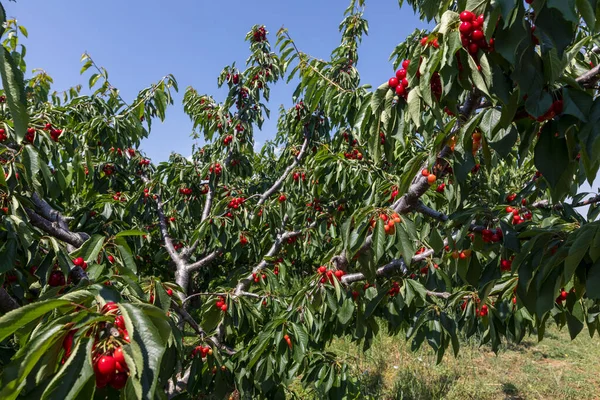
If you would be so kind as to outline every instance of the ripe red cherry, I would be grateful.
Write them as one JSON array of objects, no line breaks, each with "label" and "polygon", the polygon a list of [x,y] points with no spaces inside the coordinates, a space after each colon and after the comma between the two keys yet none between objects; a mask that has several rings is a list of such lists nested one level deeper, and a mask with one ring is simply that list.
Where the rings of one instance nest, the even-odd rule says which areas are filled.
[{"label": "ripe red cherry", "polygon": [[402,65],[403,69],[407,70],[409,65],[410,65],[410,61],[409,59],[402,61]]},{"label": "ripe red cherry", "polygon": [[409,86],[409,83],[407,79],[405,78],[403,78],[401,82],[402,86],[406,87],[405,88]]},{"label": "ripe red cherry", "polygon": [[278,199],[281,204],[283,202],[286,201],[287,198],[286,197],[283,193],[282,195],[280,195]]},{"label": "ripe red cherry", "polygon": [[388,84],[390,87],[390,88],[394,89],[398,86],[399,82],[400,81],[396,78],[394,77],[389,79]]},{"label": "ripe red cherry", "polygon": [[470,43],[468,49],[470,54],[476,54],[478,52],[479,48],[480,47],[476,44],[478,43]]},{"label": "ripe red cherry", "polygon": [[468,22],[472,21],[475,17],[474,13],[473,13],[470,11],[466,10],[460,13],[460,20],[463,22]]},{"label": "ripe red cherry", "polygon": [[120,363],[121,365],[125,365],[126,363],[123,353],[122,347],[118,347],[114,350],[113,355],[114,361]]},{"label": "ripe red cherry", "polygon": [[127,328],[125,326],[125,324],[124,317],[121,315],[115,317],[115,324],[118,328],[123,329]]},{"label": "ripe red cherry", "polygon": [[173,294],[173,290],[171,289],[167,289],[167,290],[166,292],[168,296],[172,296]]},{"label": "ripe red cherry", "polygon": [[396,76],[398,80],[400,80],[406,77],[406,69],[400,69],[396,71]]},{"label": "ripe red cherry", "polygon": [[96,367],[98,372],[103,375],[108,376],[112,376],[116,371],[116,365],[114,357],[109,355],[102,355],[98,361]]},{"label": "ripe red cherry", "polygon": [[403,85],[399,85],[395,87],[395,93],[399,96],[404,96],[406,93],[406,89]]},{"label": "ripe red cherry", "polygon": [[221,309],[224,313],[225,312],[229,309],[228,308],[227,304],[223,304],[221,307]]},{"label": "ripe red cherry", "polygon": [[478,41],[483,39],[484,38],[484,34],[482,31],[478,29],[479,30],[475,30],[472,32],[472,36],[471,36],[474,41]]},{"label": "ripe red cherry", "polygon": [[85,260],[81,257],[78,257],[73,260],[73,264],[76,266],[82,267],[84,264]]},{"label": "ripe red cherry", "polygon": [[121,372],[116,374],[113,378],[110,383],[111,387],[112,387],[117,390],[120,390],[124,388],[127,382],[128,378],[128,374],[124,372]]},{"label": "ripe red cherry", "polygon": [[65,283],[65,278],[64,274],[60,271],[53,271],[50,276],[48,280],[48,285],[53,287],[64,286],[66,282]]},{"label": "ripe red cherry", "polygon": [[472,30],[472,23],[470,22],[462,22],[459,27],[460,32],[464,34],[469,34]]},{"label": "ripe red cherry", "polygon": [[107,302],[102,308],[101,312],[106,314],[107,313],[118,310],[118,305],[114,302]]}]

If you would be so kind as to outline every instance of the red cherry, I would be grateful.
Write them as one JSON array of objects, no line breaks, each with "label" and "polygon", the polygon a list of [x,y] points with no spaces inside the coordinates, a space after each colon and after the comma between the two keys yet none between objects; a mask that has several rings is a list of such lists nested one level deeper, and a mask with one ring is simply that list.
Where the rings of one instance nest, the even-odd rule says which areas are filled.
[{"label": "red cherry", "polygon": [[402,67],[406,70],[407,70],[409,65],[410,65],[410,61],[409,59],[402,61]]},{"label": "red cherry", "polygon": [[398,86],[399,82],[400,81],[396,78],[394,77],[389,79],[388,84],[390,87],[390,88],[394,89]]},{"label": "red cherry", "polygon": [[173,294],[173,290],[169,288],[166,292],[168,296],[172,296]]},{"label": "red cherry", "polygon": [[480,30],[479,29],[473,31],[471,36],[474,41],[478,41],[483,39],[484,37],[484,33]]},{"label": "red cherry", "polygon": [[406,93],[406,88],[402,85],[397,85],[395,89],[396,94],[401,97],[405,95]]},{"label": "red cherry", "polygon": [[221,309],[224,313],[225,312],[229,309],[228,308],[227,304],[223,304],[221,307]]},{"label": "red cherry", "polygon": [[98,372],[103,375],[108,376],[113,375],[116,371],[116,366],[114,357],[109,355],[102,355],[98,361],[96,367]]},{"label": "red cherry", "polygon": [[73,260],[73,264],[76,266],[82,267],[85,261],[82,257],[78,257]]},{"label": "red cherry", "polygon": [[475,17],[474,13],[473,13],[470,11],[466,10],[460,13],[460,20],[463,22],[468,22],[473,21],[473,20]]},{"label": "red cherry", "polygon": [[127,382],[128,378],[128,374],[124,372],[120,372],[115,375],[110,383],[111,387],[112,387],[117,390],[120,390],[124,388]]},{"label": "red cherry", "polygon": [[396,76],[398,80],[400,80],[406,77],[406,69],[400,69],[396,71]]},{"label": "red cherry", "polygon": [[470,53],[474,55],[475,53],[476,55],[479,49],[479,46],[475,43],[470,43],[468,48],[469,52]]},{"label": "red cherry", "polygon": [[121,315],[119,315],[115,317],[115,324],[118,328],[123,329],[125,329],[125,324],[124,317]]},{"label": "red cherry", "polygon": [[122,365],[126,365],[126,362],[123,353],[122,347],[118,347],[114,350],[113,355],[114,361]]},{"label": "red cherry", "polygon": [[472,30],[472,23],[470,22],[465,22],[462,22],[459,27],[460,32],[464,34],[469,34]]},{"label": "red cherry", "polygon": [[405,87],[405,88],[409,86],[409,83],[407,79],[405,78],[403,78],[401,82],[403,84],[401,85]]}]

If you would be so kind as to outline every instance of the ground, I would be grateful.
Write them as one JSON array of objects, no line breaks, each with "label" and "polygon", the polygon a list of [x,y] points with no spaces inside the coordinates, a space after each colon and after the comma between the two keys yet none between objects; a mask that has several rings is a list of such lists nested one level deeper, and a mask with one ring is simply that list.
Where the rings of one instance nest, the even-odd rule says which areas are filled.
[{"label": "ground", "polygon": [[436,365],[434,353],[426,346],[416,353],[410,352],[410,347],[402,337],[390,337],[380,332],[371,349],[364,353],[356,344],[338,340],[331,346],[350,363],[361,380],[365,398],[380,399],[427,400],[432,399],[512,399],[596,399],[600,398],[600,339],[596,336],[591,339],[585,330],[572,342],[566,329],[560,331],[555,327],[547,330],[545,339],[538,343],[536,337],[530,337],[518,345],[504,345],[497,356],[487,346],[479,347],[475,342],[463,341],[460,354],[456,359],[448,352],[441,365]]}]

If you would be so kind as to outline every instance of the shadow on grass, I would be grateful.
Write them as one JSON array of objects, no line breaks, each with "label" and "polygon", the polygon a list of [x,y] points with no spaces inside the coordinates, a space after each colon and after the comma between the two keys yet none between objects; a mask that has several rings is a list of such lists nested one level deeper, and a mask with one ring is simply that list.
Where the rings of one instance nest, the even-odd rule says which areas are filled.
[{"label": "shadow on grass", "polygon": [[389,399],[400,400],[428,400],[443,399],[447,394],[459,378],[458,374],[447,374],[435,377],[417,375],[416,371],[404,370],[397,376],[393,391],[393,396]]},{"label": "shadow on grass", "polygon": [[502,383],[502,391],[505,395],[505,400],[520,400],[524,398],[520,396],[518,388],[513,384],[512,383],[504,382],[506,383]]}]

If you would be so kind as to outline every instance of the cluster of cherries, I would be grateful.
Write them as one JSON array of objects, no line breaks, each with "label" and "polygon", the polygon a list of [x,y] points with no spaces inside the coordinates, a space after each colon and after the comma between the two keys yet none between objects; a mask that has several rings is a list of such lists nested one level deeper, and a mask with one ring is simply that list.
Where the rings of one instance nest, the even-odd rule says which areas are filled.
[{"label": "cluster of cherries", "polygon": [[[384,223],[384,230],[387,235],[391,235],[395,234],[395,224],[402,221],[399,215],[395,212],[388,216],[387,214],[383,213],[380,214],[379,217]],[[372,219],[371,226],[374,228],[376,225],[376,221]]]},{"label": "cluster of cherries", "polygon": [[0,142],[6,141],[8,137],[6,132],[5,129],[1,129],[0,127]]},{"label": "cluster of cherries", "polygon": [[261,26],[253,32],[253,38],[254,42],[262,42],[266,40],[266,30],[264,26]]},{"label": "cluster of cherries", "polygon": [[102,169],[105,175],[109,176],[113,174],[114,172],[114,166],[111,164],[105,164]]},{"label": "cluster of cherries", "polygon": [[215,307],[219,309],[223,312],[227,312],[228,308],[225,298],[222,296],[218,296],[218,299],[216,303],[215,302]]},{"label": "cluster of cherries", "polygon": [[125,195],[120,192],[116,192],[114,196],[113,194],[113,200],[116,201],[126,202],[127,200]]},{"label": "cluster of cherries", "polygon": [[[99,346],[98,337],[96,335],[96,340],[93,346],[93,366],[96,377],[96,386],[100,388],[109,385],[117,390],[122,389],[126,384],[129,377],[129,370],[123,352],[121,343],[115,344],[110,342],[107,346]],[[119,309],[117,304],[113,302],[108,302],[101,308],[101,314],[115,315],[114,324],[119,334],[118,337],[127,343],[131,342],[125,326],[125,322],[123,316],[119,314]],[[114,336],[110,337],[112,342]]]},{"label": "cluster of cherries", "polygon": [[244,246],[247,244],[248,244],[248,240],[247,237],[240,233],[239,240],[241,245]]},{"label": "cluster of cherries", "polygon": [[223,142],[224,145],[227,146],[233,141],[233,135],[226,135],[228,136],[224,137]]},{"label": "cluster of cherries", "polygon": [[151,163],[149,159],[142,159],[137,163],[141,166],[149,166],[150,164]]},{"label": "cluster of cherries", "polygon": [[435,37],[432,39],[428,36],[426,36],[421,39],[420,44],[423,47],[428,47],[432,46],[436,49],[440,48],[439,47],[439,45],[437,37]]},{"label": "cluster of cherries", "polygon": [[191,356],[193,359],[196,355],[200,355],[200,357],[204,359],[208,356],[213,354],[213,349],[209,346],[200,346],[200,345],[195,347],[192,351]]},{"label": "cluster of cherries", "polygon": [[187,188],[180,188],[179,191],[180,194],[188,196],[192,194],[192,190],[193,189],[185,187]]},{"label": "cluster of cherries", "polygon": [[423,169],[421,172],[422,176],[427,177],[427,181],[429,185],[433,185],[436,181],[437,180],[437,176],[434,174],[430,173],[428,169]]},{"label": "cluster of cherries", "polygon": [[[72,261],[74,265],[80,267],[84,270],[86,270],[88,266],[87,262],[81,257],[78,257],[72,260]],[[112,257],[111,255],[110,257]],[[114,258],[113,259],[114,261]]]},{"label": "cluster of cherries", "polygon": [[317,273],[321,275],[320,282],[320,283],[325,284],[328,280],[332,285],[334,282],[334,277],[340,280],[345,274],[346,273],[342,270],[331,270],[326,268],[328,267],[324,266],[320,266],[317,270]]},{"label": "cluster of cherries", "polygon": [[306,207],[312,208],[316,211],[318,212],[322,211],[320,200],[316,198],[314,198],[312,202],[306,203]]},{"label": "cluster of cherries", "polygon": [[255,283],[259,283],[261,279],[264,281],[266,281],[267,277],[266,274],[262,274],[252,273],[252,278]]},{"label": "cluster of cherries", "polygon": [[351,152],[346,152],[345,151],[344,156],[346,159],[357,160],[361,160],[363,159],[363,155],[358,149],[354,148]]},{"label": "cluster of cherries", "polygon": [[228,207],[233,209],[237,209],[244,203],[245,199],[244,197],[237,197],[235,198],[234,198],[228,203]]},{"label": "cluster of cherries", "polygon": [[464,48],[472,55],[476,55],[480,49],[483,51],[492,51],[494,47],[494,38],[490,39],[489,43],[485,40],[485,35],[483,31],[483,27],[485,20],[483,15],[476,16],[473,12],[466,10],[460,13],[460,19],[461,23],[459,29],[461,36],[461,41]]},{"label": "cluster of cherries", "polygon": [[[517,207],[507,206],[505,210],[508,213],[513,215],[512,220],[512,225],[517,225],[527,221],[531,220],[533,216],[530,211],[526,211],[521,214],[522,209]],[[506,199],[509,203],[514,201],[516,197],[515,193],[508,195]],[[526,206],[527,203],[526,199],[522,199],[521,202],[522,206]]]},{"label": "cluster of cherries", "polygon": [[304,181],[306,180],[306,176],[304,172],[300,173],[296,172],[294,172],[292,176],[293,180],[296,182],[298,182],[301,178],[303,182]]},{"label": "cluster of cherries", "polygon": [[35,139],[35,128],[28,128],[25,136],[25,140],[30,143],[34,143],[33,142]]},{"label": "cluster of cherries", "polygon": [[220,164],[219,163],[215,163],[215,164],[210,166],[209,168],[209,172],[212,173],[214,172],[216,175],[220,175],[222,172],[222,168]]},{"label": "cluster of cherries", "polygon": [[63,133],[62,129],[54,129],[50,123],[47,123],[43,129],[50,132],[50,135],[53,141],[58,142],[59,138],[62,134]]},{"label": "cluster of cherries", "polygon": [[402,98],[406,99],[408,95],[408,89],[409,83],[406,77],[407,73],[408,66],[410,65],[410,60],[407,59],[402,62],[402,68],[396,71],[395,77],[389,78],[388,83],[390,89],[394,90],[397,95]]},{"label": "cluster of cherries", "polygon": [[66,279],[64,273],[60,270],[53,270],[50,274],[47,284],[52,287],[59,287],[65,286],[66,282]]},{"label": "cluster of cherries", "polygon": [[389,290],[388,293],[390,297],[394,297],[399,294],[400,290],[400,286],[399,282],[395,281],[392,282],[392,286]]}]

